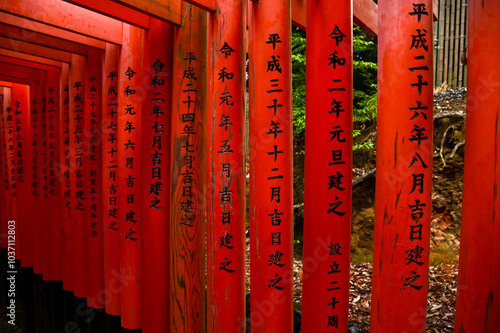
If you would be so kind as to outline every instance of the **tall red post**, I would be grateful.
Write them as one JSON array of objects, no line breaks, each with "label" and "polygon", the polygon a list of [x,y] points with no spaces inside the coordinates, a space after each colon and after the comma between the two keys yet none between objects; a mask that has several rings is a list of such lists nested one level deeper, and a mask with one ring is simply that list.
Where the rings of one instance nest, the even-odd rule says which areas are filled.
[{"label": "tall red post", "polygon": [[86,263],[87,249],[85,234],[85,200],[88,193],[85,192],[85,186],[89,180],[86,176],[85,153],[88,144],[85,140],[84,131],[84,121],[85,95],[86,91],[85,82],[86,60],[84,56],[73,54],[70,68],[69,81],[69,143],[70,159],[71,163],[69,168],[70,174],[71,203],[70,220],[70,231],[71,235],[69,239],[73,248],[73,256],[72,256],[74,291],[75,296],[79,298],[85,298],[87,294],[87,267]]},{"label": "tall red post", "polygon": [[63,259],[64,247],[63,228],[62,221],[61,190],[60,157],[60,144],[59,140],[60,134],[60,79],[61,69],[54,67],[48,67],[45,85],[46,123],[46,132],[41,134],[45,136],[47,143],[47,161],[48,165],[47,170],[47,201],[50,208],[47,216],[50,228],[50,238],[48,252],[51,258],[49,262],[50,266],[47,276],[48,280],[62,280],[62,267],[61,263]]},{"label": "tall red post", "polygon": [[249,39],[249,82],[250,100],[249,123],[250,188],[251,314],[251,331],[266,332],[292,332],[293,254],[292,240],[293,236],[292,119],[291,88],[291,23],[290,0],[251,2],[251,11]]},{"label": "tall red post", "polygon": [[31,156],[29,155],[30,147],[30,134],[31,130],[30,121],[30,115],[29,86],[22,84],[12,83],[12,112],[14,149],[15,153],[16,195],[18,199],[17,204],[17,217],[16,226],[17,250],[20,254],[22,267],[28,267],[33,266],[33,233],[29,224],[32,218],[30,215],[31,193]]},{"label": "tall red post", "polygon": [[104,55],[103,72],[102,119],[102,169],[103,229],[103,248],[105,296],[105,309],[108,314],[116,316],[121,314],[121,307],[120,298],[122,287],[118,282],[120,275],[120,227],[118,210],[118,148],[118,79],[120,46],[107,43]]},{"label": "tall red post", "polygon": [[[171,171],[171,261],[170,270],[172,274],[171,283],[171,315],[170,332],[201,332],[205,330],[205,296],[204,241],[205,183],[204,145],[205,139],[203,122],[205,118],[206,95],[207,19],[207,13],[183,1],[182,8],[182,26],[174,29],[173,91],[172,98],[172,148]],[[163,129],[155,124],[155,130],[162,131]],[[157,169],[155,176],[160,177]]]},{"label": "tall red post", "polygon": [[352,37],[352,1],[348,0],[332,2],[326,1],[308,1],[307,12],[308,19],[307,32],[306,139],[304,206],[303,305],[302,329],[318,332],[348,331],[350,252],[350,241],[352,182]]},{"label": "tall red post", "polygon": [[4,122],[5,122],[4,116],[3,101],[3,87],[0,87],[0,248],[8,248],[8,230],[9,212],[10,208],[8,204],[9,196],[9,191],[7,167],[7,157]]},{"label": "tall red post", "polygon": [[377,126],[377,163],[373,273],[371,323],[371,332],[425,332],[428,281],[431,204],[431,175],[433,156],[433,94],[432,65],[433,57],[432,28],[432,0],[409,1],[388,0],[379,3],[379,52],[378,85],[379,92]]},{"label": "tall red post", "polygon": [[246,242],[245,234],[246,224],[245,185],[246,181],[245,162],[245,114],[246,46],[244,36],[246,25],[246,5],[244,1],[231,1],[221,0],[216,2],[216,11],[211,16],[211,37],[208,45],[212,62],[209,66],[209,84],[208,105],[206,121],[207,155],[210,159],[207,163],[207,182],[208,186],[207,219],[207,299],[208,332],[220,331],[227,332],[232,331],[245,332],[245,264]]},{"label": "tall red post", "polygon": [[71,164],[70,139],[70,90],[69,86],[70,70],[69,64],[63,64],[61,70],[60,97],[60,136],[61,140],[60,155],[60,166],[61,182],[62,218],[64,246],[64,254],[62,263],[63,289],[67,291],[74,290],[73,275],[73,245],[72,241],[73,235],[72,230],[71,207],[71,193],[72,189],[70,176],[71,172],[70,168]]},{"label": "tall red post", "polygon": [[455,332],[495,332],[500,330],[500,303],[497,296],[500,291],[500,234],[499,221],[500,199],[497,195],[497,183],[500,178],[500,167],[497,162],[500,156],[500,139],[498,135],[500,123],[500,73],[498,69],[499,56],[497,50],[500,40],[500,2],[491,0],[480,1],[474,0],[468,2],[469,23],[468,46],[468,61],[466,136],[462,209],[462,220],[455,328]]},{"label": "tall red post", "polygon": [[[143,104],[142,122],[143,126],[142,139],[142,185],[141,189],[143,220],[142,233],[144,241],[142,245],[142,272],[143,276],[142,293],[143,309],[142,313],[143,319],[142,329],[144,333],[161,331],[165,329],[166,316],[170,313],[170,276],[169,272],[170,244],[170,178],[168,172],[170,168],[171,140],[172,76],[173,52],[173,25],[151,18],[150,27],[145,36],[144,53],[144,86],[146,93]],[[155,177],[155,171],[159,168],[165,170],[161,179]],[[162,126],[162,131],[155,130],[155,125]]]},{"label": "tall red post", "polygon": [[87,281],[87,305],[91,308],[104,308],[101,291],[104,287],[103,246],[102,223],[102,165],[102,135],[101,128],[102,106],[102,76],[103,52],[98,49],[90,49],[87,58],[87,69],[85,75],[85,79],[84,134],[86,145],[86,170],[88,179],[85,188],[87,194],[85,211],[86,213],[85,237],[87,242],[87,272],[88,276]]},{"label": "tall red post", "polygon": [[142,200],[140,189],[142,164],[141,157],[142,101],[145,96],[143,84],[143,60],[144,30],[139,28],[124,24],[118,79],[118,147],[117,157],[118,161],[118,208],[120,224],[121,242],[121,278],[127,281],[123,286],[121,297],[121,318],[122,326],[127,329],[141,329],[141,287],[142,283],[141,268],[141,242],[145,241],[142,237],[142,225],[143,221],[141,204]]}]

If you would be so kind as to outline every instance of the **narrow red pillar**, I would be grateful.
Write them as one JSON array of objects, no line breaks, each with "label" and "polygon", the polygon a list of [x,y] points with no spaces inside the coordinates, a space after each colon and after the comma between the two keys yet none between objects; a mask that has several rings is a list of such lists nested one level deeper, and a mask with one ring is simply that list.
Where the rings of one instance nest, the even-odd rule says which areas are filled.
[{"label": "narrow red pillar", "polygon": [[409,1],[388,0],[379,3],[379,58],[378,81],[379,97],[377,123],[377,169],[375,215],[375,228],[371,323],[371,332],[425,332],[428,281],[430,221],[431,215],[431,177],[433,149],[433,97],[432,62],[433,58],[432,27],[432,0]]},{"label": "narrow red pillar", "polygon": [[207,163],[207,180],[208,188],[207,219],[207,311],[209,332],[245,332],[245,261],[246,245],[245,232],[246,226],[245,185],[246,181],[245,162],[245,89],[246,72],[245,68],[246,48],[244,37],[246,26],[246,4],[242,1],[235,1],[218,0],[216,4],[216,12],[211,15],[211,35],[209,46],[212,62],[209,66],[209,85],[207,117],[205,122],[207,131],[207,155],[210,159]]},{"label": "narrow red pillar", "polygon": [[85,234],[85,200],[88,193],[85,193],[85,186],[89,180],[86,178],[85,152],[84,148],[87,149],[87,143],[84,136],[84,119],[85,95],[86,91],[85,82],[86,58],[82,56],[73,54],[70,70],[69,79],[69,147],[71,164],[69,169],[70,173],[71,206],[70,215],[70,231],[71,235],[69,240],[73,249],[73,256],[72,256],[74,291],[75,296],[79,298],[85,298],[87,294],[87,267],[86,263],[87,249]]},{"label": "narrow red pillar", "polygon": [[7,167],[7,157],[4,122],[5,122],[4,116],[3,101],[3,87],[0,87],[0,248],[8,248],[8,228],[9,212],[10,208],[8,204],[9,196],[9,191]]},{"label": "narrow red pillar", "polygon": [[60,96],[60,139],[61,137],[60,158],[61,189],[62,197],[62,223],[63,227],[64,249],[62,273],[63,275],[63,289],[67,291],[74,291],[73,274],[73,246],[72,239],[73,235],[72,231],[71,206],[72,205],[71,194],[72,188],[70,174],[71,159],[70,144],[70,94],[69,81],[70,69],[69,64],[63,64],[61,71]]},{"label": "narrow red pillar", "polygon": [[120,47],[115,45],[107,43],[104,55],[103,72],[102,119],[102,169],[103,229],[103,248],[105,295],[105,309],[108,314],[116,316],[121,312],[120,298],[122,287],[120,277],[120,227],[118,211],[118,142],[118,73]]},{"label": "narrow red pillar", "polygon": [[121,276],[127,281],[123,286],[121,297],[121,322],[123,327],[127,329],[141,329],[141,290],[142,278],[140,270],[141,264],[142,222],[142,209],[141,205],[142,199],[140,190],[142,161],[141,160],[142,100],[145,96],[143,84],[143,60],[144,30],[124,24],[123,35],[123,40],[120,57],[120,66],[118,75],[119,83],[117,88],[118,98],[118,150],[117,154],[118,162],[118,193],[120,229],[121,235]]},{"label": "narrow red pillar", "polygon": [[[144,86],[146,93],[143,104],[142,122],[143,126],[142,137],[142,185],[141,190],[143,219],[142,232],[143,240],[142,247],[142,299],[143,333],[165,331],[166,319],[170,311],[170,205],[170,182],[169,171],[170,167],[171,143],[172,72],[173,56],[173,25],[151,18],[150,27],[145,36],[144,53]],[[162,179],[156,177],[157,167],[161,171]],[[157,130],[156,126],[162,126],[161,130]]]},{"label": "narrow red pillar", "polygon": [[102,75],[103,53],[100,49],[90,49],[87,58],[87,67],[85,75],[85,120],[84,131],[86,146],[86,170],[88,179],[85,189],[87,194],[86,201],[86,216],[85,235],[87,243],[87,252],[86,263],[88,276],[87,283],[87,306],[96,309],[104,308],[104,304],[101,292],[104,287],[103,246],[102,223],[102,165],[102,137],[101,127],[102,105]]},{"label": "narrow red pillar", "polygon": [[480,1],[474,0],[468,2],[469,23],[468,44],[468,62],[466,137],[462,210],[462,221],[457,299],[455,323],[455,332],[500,332],[500,302],[498,298],[500,291],[500,215],[500,199],[497,195],[497,183],[500,178],[500,166],[497,162],[500,156],[498,131],[500,124],[500,80],[498,46],[500,42],[500,2],[491,0]]},{"label": "narrow red pillar", "polygon": [[350,251],[351,201],[352,193],[352,8],[352,1],[308,1],[307,13],[308,17],[307,36],[306,137],[304,212],[303,287],[303,311],[302,324],[303,330],[318,332],[342,331],[348,331]]},{"label": "narrow red pillar", "polygon": [[290,1],[269,1],[251,2],[251,13],[249,39],[249,76],[250,106],[249,120],[250,188],[251,312],[251,324],[252,332],[292,332],[293,254],[292,242],[293,234],[292,122],[291,85],[291,24]]},{"label": "narrow red pillar", "polygon": [[17,221],[16,219],[17,251],[21,254],[21,267],[29,267],[33,265],[33,231],[30,225],[32,217],[30,214],[31,194],[31,156],[29,155],[30,147],[30,134],[31,130],[30,121],[30,115],[29,86],[22,84],[12,83],[12,104],[13,134],[15,157],[16,191],[16,195],[19,199],[17,203]]},{"label": "narrow red pillar", "polygon": [[207,13],[183,1],[182,9],[183,25],[174,29],[174,47],[172,113],[171,220],[171,264],[170,269],[172,273],[171,284],[171,332],[203,332],[205,328],[205,302],[204,235],[205,192],[204,194],[206,168],[204,162],[204,148],[205,138],[203,122],[205,118],[206,97]]},{"label": "narrow red pillar", "polygon": [[48,216],[50,231],[49,251],[50,257],[50,267],[47,278],[53,281],[62,280],[62,267],[61,263],[63,259],[64,249],[64,242],[62,224],[61,185],[60,187],[61,179],[59,159],[60,159],[60,145],[59,141],[60,131],[60,81],[61,69],[54,67],[48,67],[45,85],[46,121],[46,132],[40,134],[45,136],[47,144],[47,161],[48,165],[47,170],[47,200],[49,209]]}]

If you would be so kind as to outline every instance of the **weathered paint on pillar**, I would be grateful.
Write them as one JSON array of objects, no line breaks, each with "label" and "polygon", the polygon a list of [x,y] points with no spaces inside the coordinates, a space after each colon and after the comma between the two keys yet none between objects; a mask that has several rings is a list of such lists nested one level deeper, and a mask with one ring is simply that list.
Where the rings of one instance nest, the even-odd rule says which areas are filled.
[{"label": "weathered paint on pillar", "polygon": [[[42,209],[42,152],[41,148],[42,140],[41,109],[43,96],[44,91],[40,82],[32,83],[30,90],[31,100],[31,154],[32,164],[31,205],[31,212],[32,216],[40,217]],[[34,235],[33,244],[34,257],[33,270],[34,274],[42,274],[41,267],[43,253],[41,244],[42,240],[42,222],[40,218],[32,219],[32,226]],[[62,267],[62,262],[58,264]]]},{"label": "weathered paint on pillar", "polygon": [[293,254],[292,244],[293,230],[293,191],[291,73],[291,24],[290,1],[251,2],[251,13],[249,39],[249,80],[250,102],[249,124],[250,184],[250,195],[251,303],[251,331],[266,332],[292,332]]},{"label": "weathered paint on pillar", "polygon": [[246,28],[246,2],[219,0],[216,4],[216,12],[211,15],[211,36],[209,46],[211,60],[209,76],[208,111],[205,123],[207,124],[207,156],[211,158],[207,163],[207,177],[208,191],[207,214],[207,310],[209,332],[244,332],[246,324],[245,300],[245,264],[246,242],[245,234],[246,226],[245,184],[246,180],[245,163],[245,112],[246,48],[244,36]]},{"label": "weathered paint on pillar", "polygon": [[119,231],[120,225],[118,211],[118,157],[117,153],[118,149],[118,87],[119,55],[121,47],[107,43],[104,55],[103,72],[102,119],[102,169],[103,229],[103,249],[105,293],[110,296],[106,298],[105,310],[108,314],[118,316],[121,311],[121,288],[117,288],[120,276],[120,235]]},{"label": "weathered paint on pillar", "polygon": [[[70,69],[69,64],[63,64],[61,69],[60,98],[60,136],[61,140],[60,157],[61,188],[62,198],[62,216],[64,245],[63,268],[63,290],[70,291],[74,289],[73,276],[73,246],[72,239],[73,235],[72,230],[71,208],[72,206],[71,193],[72,189],[70,176],[71,172],[70,168],[71,164],[70,139],[70,94],[69,81]],[[38,118],[41,119],[41,113]]]},{"label": "weathered paint on pillar", "polygon": [[498,135],[500,124],[500,80],[498,46],[500,42],[500,2],[492,0],[476,1],[468,1],[469,23],[467,67],[468,66],[466,136],[462,209],[462,219],[455,327],[456,333],[483,332],[496,332],[500,330],[500,302],[498,298],[500,294],[500,232],[499,223],[500,199],[497,194],[497,183],[500,178],[499,149],[500,139]]},{"label": "weathered paint on pillar", "polygon": [[[47,201],[50,208],[48,212],[48,218],[50,230],[49,251],[50,255],[49,270],[46,275],[48,280],[56,281],[63,279],[61,262],[62,263],[64,251],[64,244],[62,218],[61,191],[61,185],[62,175],[60,172],[60,143],[59,139],[60,135],[60,79],[61,69],[54,67],[48,67],[47,72],[46,81],[44,87],[45,93],[46,115],[46,132],[44,133],[47,144]],[[43,251],[47,254],[47,248]]]},{"label": "weathered paint on pillar", "polygon": [[[170,179],[169,174],[170,166],[171,144],[172,82],[173,44],[173,25],[151,18],[150,27],[145,36],[144,59],[144,86],[146,93],[143,104],[142,122],[143,126],[142,139],[142,161],[143,165],[141,195],[144,199],[142,203],[143,211],[143,226],[142,233],[145,240],[142,247],[143,303],[142,313],[143,317],[142,331],[146,333],[164,331],[170,309],[170,262]],[[155,168],[161,168],[161,179],[155,177]],[[155,124],[162,127],[162,131],[155,131]]]},{"label": "weathered paint on pillar", "polygon": [[174,28],[174,46],[172,116],[171,223],[171,270],[172,274],[171,285],[171,315],[170,332],[201,332],[205,330],[205,269],[204,240],[205,186],[205,178],[204,149],[205,139],[203,122],[205,118],[206,98],[207,13],[183,1],[182,10],[182,26]]},{"label": "weathered paint on pillar", "polygon": [[307,33],[306,142],[304,194],[304,253],[303,292],[302,330],[318,332],[348,331],[351,214],[352,190],[352,100],[352,0],[334,1],[324,1],[309,1],[307,9],[308,20]]},{"label": "weathered paint on pillar", "polygon": [[121,275],[125,282],[121,296],[121,322],[123,327],[127,329],[141,329],[141,286],[142,282],[141,271],[141,242],[146,241],[142,236],[142,195],[140,191],[142,162],[141,157],[141,128],[142,100],[145,95],[143,83],[143,62],[144,30],[124,24],[122,44],[118,77],[119,82],[117,90],[118,96],[118,184],[119,190],[118,195],[121,242]]},{"label": "weathered paint on pillar", "polygon": [[15,155],[16,195],[19,199],[17,202],[16,239],[16,252],[20,253],[21,267],[29,267],[33,265],[33,232],[29,225],[31,218],[30,214],[31,192],[30,188],[31,184],[31,166],[31,159],[29,155],[30,120],[29,86],[22,84],[12,83],[12,109],[13,123],[12,125]]},{"label": "weathered paint on pillar", "polygon": [[[6,172],[8,180],[9,191],[8,196],[8,205],[11,207],[9,212],[8,219],[11,220],[17,220],[17,211],[16,206],[17,206],[15,182],[16,178],[15,171],[15,150],[13,126],[12,95],[11,83],[9,87],[3,86],[3,120],[4,138],[6,146],[5,154]],[[16,259],[19,259],[18,254],[16,251]]]},{"label": "weathered paint on pillar", "polygon": [[73,54],[70,68],[69,81],[69,141],[70,161],[71,207],[70,230],[71,236],[69,240],[73,249],[73,256],[72,256],[74,291],[76,297],[85,298],[87,294],[87,267],[86,263],[87,249],[87,244],[85,236],[85,200],[88,194],[85,191],[85,184],[89,181],[86,175],[85,155],[84,148],[87,148],[87,143],[84,136],[84,119],[85,95],[86,91],[85,82],[86,58],[82,56]]},{"label": "weathered paint on pillar", "polygon": [[104,308],[103,299],[101,292],[104,287],[102,216],[102,150],[102,133],[101,128],[102,106],[102,74],[103,52],[97,49],[90,49],[87,59],[87,70],[85,74],[85,117],[84,134],[86,145],[85,151],[86,161],[86,170],[88,178],[85,190],[87,194],[86,201],[86,208],[85,235],[87,242],[87,271],[88,275],[87,282],[87,307],[100,309]]},{"label": "weathered paint on pillar", "polygon": [[431,177],[433,149],[433,107],[432,62],[433,58],[432,27],[432,1],[389,0],[379,3],[379,55],[378,84],[379,94],[377,124],[377,166],[375,217],[375,228],[371,322],[371,332],[425,332],[428,281],[431,205]]}]

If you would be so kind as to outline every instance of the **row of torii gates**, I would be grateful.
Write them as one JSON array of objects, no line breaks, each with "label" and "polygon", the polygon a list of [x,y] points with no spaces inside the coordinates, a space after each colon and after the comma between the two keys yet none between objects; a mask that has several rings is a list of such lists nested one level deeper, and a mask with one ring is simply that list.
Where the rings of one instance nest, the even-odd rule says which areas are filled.
[{"label": "row of torii gates", "polygon": [[[72,0],[70,4],[56,0],[0,0],[0,73],[2,98],[0,124],[2,273],[10,277],[25,269],[52,286],[44,301],[33,298],[36,312],[65,301],[76,305],[75,312],[56,320],[29,318],[40,331],[105,331],[97,319],[104,308],[109,320],[119,318],[122,329],[149,332],[244,332],[246,324],[245,285],[245,218],[250,220],[251,281],[250,325],[254,332],[292,332],[293,248],[291,68],[291,21],[307,31],[307,101],[302,332],[347,332],[348,322],[352,162],[352,19],[372,34],[378,34],[379,59],[376,205],[371,324],[372,332],[425,332],[426,322],[433,147],[432,22],[434,4],[429,0],[378,0],[378,6],[370,0],[276,0],[268,1],[204,0],[120,1]],[[500,2],[496,0],[469,0],[467,133],[460,261],[455,332],[495,332],[500,330],[500,230],[497,195],[500,91],[499,84]],[[249,217],[246,211],[246,155],[249,162]],[[249,91],[248,141],[246,137],[245,91]],[[15,296],[4,299],[13,285],[4,285],[3,305],[10,305]],[[30,295],[18,279],[16,292]],[[248,51],[248,83],[246,87],[246,55]],[[27,311],[17,306],[18,316]]]}]

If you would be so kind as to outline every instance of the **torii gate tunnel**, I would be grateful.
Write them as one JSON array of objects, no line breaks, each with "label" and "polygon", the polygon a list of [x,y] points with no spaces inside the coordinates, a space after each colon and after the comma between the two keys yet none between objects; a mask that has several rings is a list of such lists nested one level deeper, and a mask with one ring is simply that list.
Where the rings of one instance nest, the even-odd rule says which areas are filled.
[{"label": "torii gate tunnel", "polygon": [[[379,48],[375,228],[371,321],[371,332],[425,332],[428,283],[433,145],[433,22],[439,2],[434,0],[337,0],[186,0],[67,0],[0,0],[0,187],[1,305],[7,322],[29,332],[284,332],[293,332],[293,185],[291,24],[307,30],[307,75],[302,332],[347,332],[348,326],[352,178],[352,37],[353,21],[378,39]],[[463,212],[455,332],[500,332],[500,199],[497,195],[499,145],[500,73],[500,0],[469,0],[468,84]],[[250,281],[246,277],[247,220],[249,224]],[[250,304],[245,292],[248,281],[251,285]]]}]

